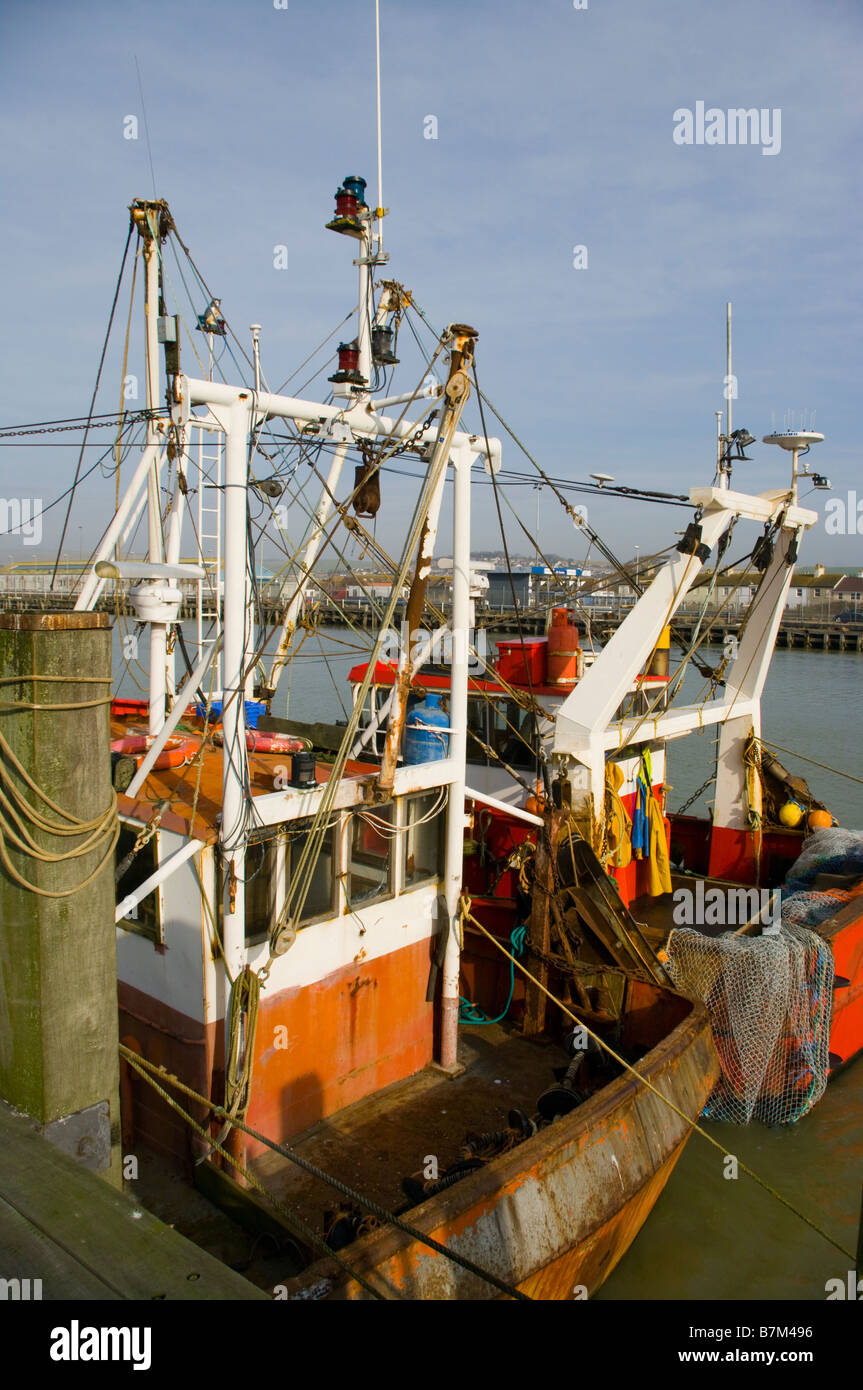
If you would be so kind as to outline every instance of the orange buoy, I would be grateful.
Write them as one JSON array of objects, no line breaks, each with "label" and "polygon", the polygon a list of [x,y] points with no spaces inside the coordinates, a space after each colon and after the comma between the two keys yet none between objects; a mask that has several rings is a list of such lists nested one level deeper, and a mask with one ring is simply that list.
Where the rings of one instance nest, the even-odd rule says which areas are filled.
[{"label": "orange buoy", "polygon": [[809,830],[813,830],[832,827],[833,823],[833,817],[828,811],[817,809],[810,812],[807,822]]},{"label": "orange buoy", "polygon": [[571,689],[577,682],[579,670],[580,643],[578,629],[567,608],[557,608],[552,611],[552,619],[548,634],[548,685]]}]

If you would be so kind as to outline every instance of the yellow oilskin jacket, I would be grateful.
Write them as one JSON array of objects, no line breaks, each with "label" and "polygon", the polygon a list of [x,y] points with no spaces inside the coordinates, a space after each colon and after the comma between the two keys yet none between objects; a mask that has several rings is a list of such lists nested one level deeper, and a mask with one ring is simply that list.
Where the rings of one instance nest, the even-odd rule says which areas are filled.
[{"label": "yellow oilskin jacket", "polygon": [[631,835],[631,820],[619,796],[619,790],[624,780],[624,773],[617,763],[609,762],[606,767],[606,782],[605,793],[607,862],[613,867],[624,867],[630,863],[632,858]]}]

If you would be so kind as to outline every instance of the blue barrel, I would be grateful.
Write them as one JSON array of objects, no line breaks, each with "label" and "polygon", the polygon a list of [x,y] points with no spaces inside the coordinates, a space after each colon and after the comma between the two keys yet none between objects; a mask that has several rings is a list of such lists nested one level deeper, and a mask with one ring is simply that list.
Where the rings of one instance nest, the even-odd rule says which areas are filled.
[{"label": "blue barrel", "polygon": [[432,762],[447,758],[448,753],[448,733],[436,731],[448,729],[449,725],[448,717],[440,707],[440,695],[428,694],[423,702],[415,705],[406,718],[404,745],[404,764],[409,765]]}]

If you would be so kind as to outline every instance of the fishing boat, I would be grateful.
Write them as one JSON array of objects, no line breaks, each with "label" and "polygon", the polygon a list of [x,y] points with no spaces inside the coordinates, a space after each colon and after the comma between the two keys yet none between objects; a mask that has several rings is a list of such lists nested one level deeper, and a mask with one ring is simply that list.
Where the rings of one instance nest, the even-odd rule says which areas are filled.
[{"label": "fishing boat", "polygon": [[[620,1259],[656,1201],[719,1074],[706,1009],[678,991],[652,949],[592,969],[598,1005],[583,1022],[564,1004],[542,1029],[528,1023],[520,987],[507,1018],[459,1023],[460,992],[482,960],[472,947],[467,807],[497,808],[529,834],[544,818],[496,795],[493,779],[468,792],[467,730],[476,692],[494,708],[497,693],[517,691],[526,647],[512,643],[510,676],[474,679],[470,549],[472,469],[494,481],[503,454],[500,440],[462,426],[475,378],[476,330],[450,324],[411,390],[392,390],[397,330],[412,297],[397,281],[382,280],[381,210],[367,206],[364,180],[349,176],[339,188],[329,228],[358,249],[359,305],[355,340],[340,345],[327,401],[266,390],[255,326],[249,385],[215,380],[213,343],[229,330],[213,297],[197,318],[211,365],[207,376],[187,375],[163,261],[170,238],[185,255],[167,203],[142,199],[131,204],[131,232],[144,267],[147,395],[142,452],[84,575],[74,608],[83,615],[107,602],[130,605],[138,632],[119,633],[124,662],[143,635],[148,652],[146,700],[117,695],[110,710],[110,749],[120,822],[116,872],[122,1116],[126,1144],[148,1146],[207,1186],[238,1174],[233,1193],[250,1200],[250,1183],[276,1199],[299,1265],[286,1285],[290,1297],[566,1298],[591,1294]],[[377,511],[382,467],[395,456],[417,469],[416,503],[352,706],[344,725],[324,723],[294,698],[290,722],[274,713],[280,675],[294,661],[315,564],[336,529],[374,544],[361,519]],[[453,492],[451,649],[444,710],[418,704],[412,685],[424,661],[424,638],[407,642],[395,661],[389,707],[371,732],[361,717],[401,611],[410,631],[425,632],[427,586],[445,490]],[[274,635],[260,629],[260,580],[250,539],[251,517],[264,507],[273,526],[299,459],[321,479]],[[565,623],[562,679],[580,681],[585,665]],[[498,938],[510,942],[521,911],[499,903]],[[138,524],[147,528],[146,559],[131,553]]]},{"label": "fishing boat", "polygon": [[[356,336],[340,343],[326,400],[269,390],[263,373],[260,325],[253,326],[246,382],[219,381],[215,347],[232,332],[159,199],[135,199],[129,224],[145,279],[146,439],[86,572],[75,610],[129,603],[137,631],[120,633],[124,661],[146,635],[147,699],[118,694],[110,709],[110,752],[121,827],[116,864],[122,1115],[126,1145],[147,1145],[227,1203],[270,1199],[296,1256],[280,1298],[587,1298],[617,1265],[650,1212],[723,1073],[714,986],[696,989],[669,930],[676,889],[769,883],[800,854],[802,830],[774,828],[765,815],[769,761],[761,746],[760,699],[801,532],[816,518],[797,501],[798,453],[815,440],[783,438],[794,458],[790,488],[757,496],[731,489],[731,418],[713,484],[691,490],[692,518],[671,557],[656,567],[618,631],[598,650],[583,650],[577,613],[556,605],[545,639],[502,642],[492,663],[479,652],[470,520],[477,483],[499,489],[503,442],[464,414],[479,401],[476,329],[452,321],[402,390],[393,389],[399,329],[416,308],[413,292],[384,276],[382,196],[370,207],[363,177],[344,178],[327,228],[357,250]],[[391,576],[387,592],[369,597],[377,628],[344,686],[350,704],[342,724],[325,721],[294,678],[290,717],[278,714],[278,690],[314,621],[306,606],[323,553],[351,541]],[[683,707],[668,657],[678,606],[739,521],[761,528],[752,556],[761,578],[738,653],[709,674],[709,699]],[[716,803],[710,824],[667,814],[666,748],[678,738],[713,723],[721,728]],[[850,891],[840,915],[818,929],[835,958],[834,1046],[845,1061],[860,1047],[863,936]],[[255,543],[283,535],[286,498],[308,517],[299,547],[288,547],[275,632],[266,629]],[[366,521],[382,509],[381,481],[393,460],[410,465],[417,489],[401,551],[391,556]],[[164,268],[169,243],[190,269],[197,329],[207,342],[207,374],[188,374],[181,315]],[[451,494],[449,649],[443,666],[431,660],[442,618],[427,594],[446,492]],[[139,524],[147,529],[146,559],[131,553]],[[699,644],[682,644],[686,666]]]}]

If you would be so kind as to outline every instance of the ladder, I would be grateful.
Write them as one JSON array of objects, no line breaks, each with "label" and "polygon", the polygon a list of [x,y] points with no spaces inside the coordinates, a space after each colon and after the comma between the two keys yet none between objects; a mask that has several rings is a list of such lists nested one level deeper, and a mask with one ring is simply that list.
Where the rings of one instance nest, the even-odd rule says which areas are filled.
[{"label": "ladder", "polygon": [[[196,581],[196,637],[198,658],[222,635],[223,567],[222,506],[224,459],[224,433],[199,427],[192,432],[197,434],[196,462],[198,473],[197,502],[197,526],[200,562],[207,576]],[[215,659],[214,670],[208,673],[203,684],[205,694],[212,688],[214,698],[222,698],[222,657],[220,652]],[[193,454],[193,441],[190,440],[189,457]]]}]

